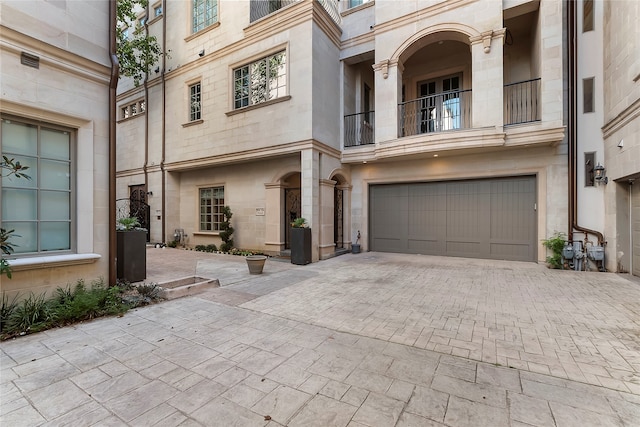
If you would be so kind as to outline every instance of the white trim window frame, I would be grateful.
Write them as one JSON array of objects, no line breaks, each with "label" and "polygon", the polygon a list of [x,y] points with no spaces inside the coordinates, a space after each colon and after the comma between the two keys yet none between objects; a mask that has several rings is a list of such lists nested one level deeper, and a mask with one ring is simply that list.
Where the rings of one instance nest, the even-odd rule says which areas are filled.
[{"label": "white trim window frame", "polygon": [[213,186],[211,187],[202,187],[198,189],[199,203],[199,226],[198,228],[200,232],[216,232],[220,231],[220,225],[224,220],[222,209],[225,205],[225,191],[224,186]]},{"label": "white trim window frame", "polygon": [[192,122],[197,121],[202,119],[202,99],[201,82],[197,81],[189,85],[189,121]]},{"label": "white trim window frame", "polygon": [[233,102],[233,109],[239,109],[258,104],[274,99],[286,96],[288,88],[287,75],[287,56],[286,49],[278,52],[237,68],[233,70],[234,97]]},{"label": "white trim window frame", "polygon": [[192,6],[192,34],[197,33],[218,22],[218,0],[192,0],[191,4]]},{"label": "white trim window frame", "polygon": [[3,155],[14,159],[29,168],[25,172],[31,179],[8,176],[2,177],[2,228],[15,231],[11,242],[15,244],[14,256],[21,257],[55,254],[73,253],[76,249],[75,234],[75,130],[41,122],[35,122],[25,119],[3,117],[0,141]]}]

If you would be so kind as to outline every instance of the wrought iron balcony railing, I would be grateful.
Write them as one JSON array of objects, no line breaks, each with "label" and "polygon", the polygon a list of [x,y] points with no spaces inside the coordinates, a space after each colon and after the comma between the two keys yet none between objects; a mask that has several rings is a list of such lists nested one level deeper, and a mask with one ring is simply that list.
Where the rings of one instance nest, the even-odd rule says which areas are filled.
[{"label": "wrought iron balcony railing", "polygon": [[540,87],[541,79],[539,78],[520,82],[508,84],[504,86],[504,124],[509,125],[533,122],[541,120],[540,107]]},{"label": "wrought iron balcony railing", "polygon": [[341,19],[337,4],[337,0],[251,0],[250,5],[250,22],[253,22],[279,10],[289,5],[303,1],[318,1],[336,23],[340,23]]},{"label": "wrought iron balcony railing", "polygon": [[374,133],[375,126],[374,111],[368,111],[370,112],[357,113],[344,116],[344,129],[345,133],[344,144],[345,147],[351,147],[372,144],[375,142]]},{"label": "wrought iron balcony railing", "polygon": [[405,102],[399,104],[399,137],[462,129],[467,129],[471,127],[471,90],[457,90],[436,94]]}]

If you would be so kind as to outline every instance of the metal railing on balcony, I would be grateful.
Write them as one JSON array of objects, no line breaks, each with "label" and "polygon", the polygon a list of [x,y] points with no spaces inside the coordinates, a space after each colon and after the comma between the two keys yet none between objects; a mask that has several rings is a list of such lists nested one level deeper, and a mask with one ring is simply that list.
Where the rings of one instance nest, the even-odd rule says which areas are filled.
[{"label": "metal railing on balcony", "polygon": [[527,123],[533,122],[541,120],[540,107],[540,93],[541,79],[538,78],[520,82],[508,84],[504,86],[504,124],[509,125]]},{"label": "metal railing on balcony", "polygon": [[250,22],[253,22],[279,10],[289,5],[303,1],[318,1],[323,7],[335,22],[339,24],[341,20],[339,11],[338,9],[337,0],[250,0]]},{"label": "metal railing on balcony", "polygon": [[296,3],[304,0],[251,0],[250,5],[250,22],[253,22],[266,16],[283,8],[288,5]]},{"label": "metal railing on balcony", "polygon": [[471,90],[460,90],[440,93],[405,102],[399,104],[399,137],[409,136],[427,133],[431,133],[462,129],[467,129],[471,127]]},{"label": "metal railing on balcony", "polygon": [[346,147],[351,147],[365,145],[374,144],[375,140],[374,128],[375,129],[374,111],[360,113],[347,115],[344,116],[344,128],[345,132],[344,145]]}]

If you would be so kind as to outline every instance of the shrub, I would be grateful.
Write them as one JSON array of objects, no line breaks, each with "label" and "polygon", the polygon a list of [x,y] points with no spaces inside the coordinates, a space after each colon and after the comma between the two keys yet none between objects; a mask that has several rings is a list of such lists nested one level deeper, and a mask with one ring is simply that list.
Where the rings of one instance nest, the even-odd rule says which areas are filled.
[{"label": "shrub", "polygon": [[178,241],[174,240],[167,243],[168,248],[169,247],[172,248],[176,248],[178,245]]},{"label": "shrub", "polygon": [[17,301],[17,294],[10,300],[6,293],[3,291],[1,304],[0,309],[0,332],[2,332],[6,327],[8,321],[11,315],[14,311],[18,304]]},{"label": "shrub", "polygon": [[38,295],[31,293],[28,297],[18,303],[8,319],[6,327],[7,331],[26,332],[30,331],[34,332],[48,328],[49,323],[54,319],[54,314],[48,302],[45,297],[45,293]]},{"label": "shrub", "polygon": [[546,259],[547,264],[552,268],[557,269],[563,267],[562,262],[562,252],[565,244],[567,240],[567,237],[564,233],[556,232],[553,236],[547,239],[541,240],[544,247],[552,251],[552,255],[547,256]]},{"label": "shrub", "polygon": [[223,220],[220,224],[220,237],[223,243],[220,246],[220,251],[225,252],[229,252],[233,247],[233,242],[232,235],[234,231],[233,227],[231,227],[230,220],[233,215],[229,206],[225,206],[222,208]]}]

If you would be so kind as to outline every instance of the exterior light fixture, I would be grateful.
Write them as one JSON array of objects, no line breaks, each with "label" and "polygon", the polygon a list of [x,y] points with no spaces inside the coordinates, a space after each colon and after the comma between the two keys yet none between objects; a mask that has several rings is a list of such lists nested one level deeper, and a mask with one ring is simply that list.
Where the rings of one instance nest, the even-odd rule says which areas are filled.
[{"label": "exterior light fixture", "polygon": [[606,170],[604,166],[599,163],[594,167],[594,178],[597,183],[606,184],[608,183],[608,179],[605,175]]},{"label": "exterior light fixture", "polygon": [[203,57],[205,53],[205,50],[203,49],[197,54],[201,57]]}]

